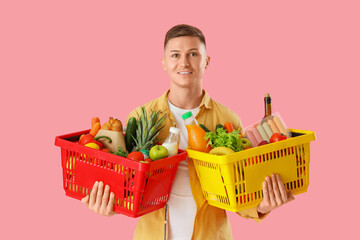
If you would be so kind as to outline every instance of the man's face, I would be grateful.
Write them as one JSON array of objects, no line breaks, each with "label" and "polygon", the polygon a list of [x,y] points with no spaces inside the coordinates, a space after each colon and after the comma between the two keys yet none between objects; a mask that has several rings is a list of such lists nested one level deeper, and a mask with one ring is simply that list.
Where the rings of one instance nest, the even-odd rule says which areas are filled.
[{"label": "man's face", "polygon": [[175,38],[169,40],[165,48],[164,55],[162,62],[163,67],[168,73],[170,78],[171,84],[174,84],[180,87],[188,88],[201,83],[205,68],[208,66],[210,58],[207,56],[205,46],[197,37],[184,36]]}]

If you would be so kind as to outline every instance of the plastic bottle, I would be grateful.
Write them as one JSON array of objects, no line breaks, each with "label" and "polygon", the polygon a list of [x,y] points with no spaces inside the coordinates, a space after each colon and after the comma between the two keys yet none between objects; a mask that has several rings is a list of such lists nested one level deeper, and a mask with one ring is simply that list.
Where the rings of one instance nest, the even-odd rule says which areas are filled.
[{"label": "plastic bottle", "polygon": [[177,153],[178,155],[178,149],[179,145],[178,138],[179,140],[180,129],[175,127],[170,127],[169,134],[169,135],[162,145],[163,146],[168,149],[169,157],[176,155]]},{"label": "plastic bottle", "polygon": [[182,115],[182,117],[185,121],[185,125],[188,131],[188,147],[194,150],[208,153],[211,149],[211,145],[207,146],[207,142],[204,138],[206,133],[205,130],[200,127],[197,122],[195,117],[192,114],[192,112],[188,112]]},{"label": "plastic bottle", "polygon": [[144,159],[148,159],[149,157],[149,151],[144,149],[140,151],[142,152],[140,153],[143,153],[144,157]]}]

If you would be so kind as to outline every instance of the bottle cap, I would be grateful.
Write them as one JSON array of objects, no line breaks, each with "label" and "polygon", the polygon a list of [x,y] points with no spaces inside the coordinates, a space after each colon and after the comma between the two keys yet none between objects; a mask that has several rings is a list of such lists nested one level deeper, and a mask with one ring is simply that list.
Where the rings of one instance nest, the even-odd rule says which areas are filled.
[{"label": "bottle cap", "polygon": [[142,153],[145,155],[149,156],[149,151],[144,149],[142,149],[141,152]]},{"label": "bottle cap", "polygon": [[170,127],[170,131],[169,129],[170,132],[175,134],[176,136],[180,131],[180,129],[175,127]]},{"label": "bottle cap", "polygon": [[192,112],[190,111],[182,115],[182,117],[184,120],[192,116]]}]

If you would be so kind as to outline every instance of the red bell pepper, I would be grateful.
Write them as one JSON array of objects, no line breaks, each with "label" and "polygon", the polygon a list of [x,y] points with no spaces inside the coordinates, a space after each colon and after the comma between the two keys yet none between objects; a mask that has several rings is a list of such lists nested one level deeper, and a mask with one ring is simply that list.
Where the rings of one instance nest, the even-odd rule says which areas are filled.
[{"label": "red bell pepper", "polygon": [[111,138],[110,138],[106,136],[99,136],[94,138],[91,134],[87,134],[84,136],[79,140],[79,144],[82,145],[86,145],[87,143],[91,143],[91,142],[96,144],[99,145],[100,149],[104,148],[103,147],[103,144],[101,142],[97,141],[98,139],[102,138],[106,138],[109,142],[110,143],[112,142]]}]

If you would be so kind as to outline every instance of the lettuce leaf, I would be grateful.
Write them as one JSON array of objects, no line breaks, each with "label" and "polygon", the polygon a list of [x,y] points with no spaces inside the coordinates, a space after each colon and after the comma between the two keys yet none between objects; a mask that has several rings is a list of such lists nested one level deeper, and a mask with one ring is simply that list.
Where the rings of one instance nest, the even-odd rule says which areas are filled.
[{"label": "lettuce leaf", "polygon": [[212,148],[218,147],[222,146],[230,148],[236,152],[243,150],[241,145],[240,142],[241,141],[240,136],[240,130],[235,130],[230,133],[227,133],[225,129],[221,128],[217,128],[216,133],[214,132],[207,132],[205,135],[205,141],[209,140],[208,145],[210,144]]}]

